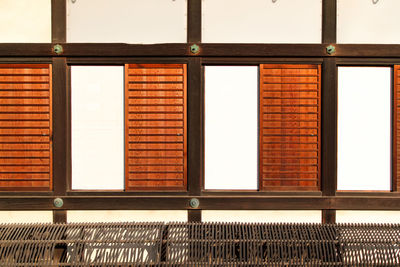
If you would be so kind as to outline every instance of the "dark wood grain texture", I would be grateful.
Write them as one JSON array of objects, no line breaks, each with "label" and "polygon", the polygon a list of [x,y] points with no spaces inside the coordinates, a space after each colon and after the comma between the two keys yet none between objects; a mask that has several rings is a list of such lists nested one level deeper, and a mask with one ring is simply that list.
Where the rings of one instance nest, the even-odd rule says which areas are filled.
[{"label": "dark wood grain texture", "polygon": [[325,224],[332,224],[336,223],[336,210],[331,210],[333,209],[325,210],[327,209],[323,210],[322,211],[322,223]]},{"label": "dark wood grain texture", "polygon": [[68,110],[68,80],[69,80],[67,71],[66,58],[54,58],[52,66],[53,66],[53,158],[54,186],[54,193],[58,195],[64,195],[67,190],[68,181],[67,180],[68,175],[67,174],[68,170],[67,168],[69,160],[67,155],[70,155],[70,148],[67,141],[69,135]]},{"label": "dark wood grain texture", "polygon": [[208,43],[200,45],[200,52],[194,56],[190,51],[190,44],[184,44],[180,43],[172,44],[145,44],[147,45],[135,44],[103,43],[59,43],[63,46],[64,52],[57,56],[52,50],[52,44],[39,43],[34,44],[4,43],[0,45],[0,57],[47,57],[51,56],[68,57],[93,57],[93,61],[97,57],[187,57],[191,56],[200,57],[305,57],[311,58],[316,57],[343,57],[394,58],[400,58],[400,45],[396,44],[334,44],[336,48],[336,52],[332,55],[327,55],[326,48],[330,43],[316,44],[220,44]]},{"label": "dark wood grain texture", "polygon": [[334,196],[336,191],[337,177],[337,98],[337,66],[334,58],[329,59],[325,59],[322,68],[322,136],[322,148],[321,183],[323,195],[330,196]]},{"label": "dark wood grain texture", "polygon": [[186,101],[187,97],[187,64],[126,64],[125,69],[125,182],[126,190],[186,190],[187,186],[187,107]]},{"label": "dark wood grain texture", "polygon": [[201,222],[202,218],[202,214],[201,210],[188,210],[188,222]]},{"label": "dark wood grain texture", "polygon": [[0,64],[0,191],[47,191],[51,190],[53,185],[52,150],[52,66],[48,64]]},{"label": "dark wood grain texture", "polygon": [[320,145],[321,71],[320,65],[288,64],[260,64],[260,124],[259,171],[260,175],[259,189],[269,191],[318,191],[320,187]]},{"label": "dark wood grain texture", "polygon": [[188,43],[197,43],[201,42],[202,28],[202,0],[188,0],[187,24],[187,39]]},{"label": "dark wood grain texture", "polygon": [[[400,210],[400,196],[376,197],[367,196],[353,197],[335,197],[331,196],[315,197],[310,197],[278,196],[272,197],[258,196],[250,197],[233,196],[211,197],[199,196],[200,204],[199,209],[204,210],[336,210]],[[186,196],[118,196],[111,196],[107,197],[103,196],[61,196],[64,201],[64,206],[60,209],[54,207],[53,203],[54,197],[48,196],[17,196],[13,197],[7,196],[0,196],[0,210],[136,210],[175,210],[190,209],[189,202],[192,197]]]},{"label": "dark wood grain texture", "polygon": [[204,163],[203,157],[204,153],[203,138],[203,126],[204,94],[202,83],[203,85],[203,70],[200,58],[190,58],[188,65],[188,190],[191,195],[200,195],[202,190],[203,169]]},{"label": "dark wood grain texture", "polygon": [[322,3],[322,9],[323,7],[322,14],[322,43],[336,43],[336,37],[337,29],[336,31],[337,19],[337,1],[335,0],[323,0]]},{"label": "dark wood grain texture", "polygon": [[66,18],[67,14],[66,7],[66,1],[68,0],[51,0],[51,4],[52,10],[51,14],[52,24],[51,22],[52,28],[52,42],[55,43],[65,43],[66,41]]},{"label": "dark wood grain texture", "polygon": [[65,210],[53,210],[53,223],[66,223],[67,221],[67,211]]}]

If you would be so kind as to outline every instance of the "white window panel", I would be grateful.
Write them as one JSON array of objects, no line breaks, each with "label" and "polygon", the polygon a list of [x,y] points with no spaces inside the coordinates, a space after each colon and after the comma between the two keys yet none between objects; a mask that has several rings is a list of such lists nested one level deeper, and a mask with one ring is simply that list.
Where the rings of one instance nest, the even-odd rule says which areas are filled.
[{"label": "white window panel", "polygon": [[93,210],[81,211],[78,210],[74,211],[67,211],[67,219],[69,223],[80,222],[187,222],[187,211],[185,210],[120,210]]},{"label": "white window panel", "polygon": [[269,210],[246,210],[202,210],[202,222],[230,222],[253,223],[321,223],[321,210],[275,210],[277,211]]},{"label": "white window panel", "polygon": [[340,210],[336,210],[336,222],[339,223],[394,223],[398,224],[400,221],[400,211],[368,211]]},{"label": "white window panel", "polygon": [[203,0],[202,37],[202,41],[206,43],[321,43],[322,13],[322,0],[278,0],[274,3],[270,0],[254,0],[250,1],[238,0]]},{"label": "white window panel", "polygon": [[52,223],[53,221],[53,212],[51,211],[0,211],[0,224],[5,223]]},{"label": "white window panel", "polygon": [[51,0],[0,0],[0,43],[51,43]]},{"label": "white window panel", "polygon": [[338,190],[390,190],[391,138],[391,69],[386,67],[339,67],[338,74],[338,170],[337,174],[338,178],[337,185]]},{"label": "white window panel", "polygon": [[67,0],[67,42],[112,43],[182,43],[186,42],[187,6],[187,0],[79,0]]},{"label": "white window panel", "polygon": [[258,67],[250,66],[205,66],[205,189],[251,189],[256,190],[258,187],[257,171],[258,129]]},{"label": "white window panel", "polygon": [[120,190],[124,189],[124,67],[120,66],[71,66],[71,102],[72,124],[72,189],[85,189]]},{"label": "white window panel", "polygon": [[337,15],[337,43],[365,43],[400,44],[400,33],[399,35],[400,22],[398,13],[400,9],[400,1],[396,0],[380,0],[375,4],[370,0],[338,0]]}]

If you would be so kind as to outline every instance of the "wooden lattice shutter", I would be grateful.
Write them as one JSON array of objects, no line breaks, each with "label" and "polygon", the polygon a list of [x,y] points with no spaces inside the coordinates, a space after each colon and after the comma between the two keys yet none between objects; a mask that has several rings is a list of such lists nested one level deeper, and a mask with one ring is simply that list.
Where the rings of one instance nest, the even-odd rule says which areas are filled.
[{"label": "wooden lattice shutter", "polygon": [[393,191],[400,191],[400,167],[399,169],[400,163],[400,140],[399,142],[400,134],[400,95],[400,65],[396,65],[394,68],[394,98],[393,127],[393,171]]},{"label": "wooden lattice shutter", "polygon": [[27,191],[52,190],[52,142],[51,137],[52,131],[51,100],[51,65],[45,64],[0,64],[0,191]]},{"label": "wooden lattice shutter", "polygon": [[126,69],[125,110],[125,142],[126,150],[125,154],[126,190],[185,190],[187,182],[186,137],[186,64],[127,64]]},{"label": "wooden lattice shutter", "polygon": [[265,64],[260,66],[260,186],[260,190],[277,190],[281,191],[306,190],[320,190],[320,184],[320,98],[321,69],[319,65],[309,65]]}]

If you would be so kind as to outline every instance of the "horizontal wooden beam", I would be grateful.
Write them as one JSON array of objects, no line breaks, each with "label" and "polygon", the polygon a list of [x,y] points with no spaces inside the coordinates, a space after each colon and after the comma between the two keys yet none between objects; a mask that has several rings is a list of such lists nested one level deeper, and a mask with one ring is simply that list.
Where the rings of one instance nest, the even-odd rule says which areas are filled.
[{"label": "horizontal wooden beam", "polygon": [[169,44],[154,44],[148,45],[109,43],[61,43],[63,50],[61,54],[56,54],[53,50],[52,44],[16,44],[4,43],[0,45],[0,57],[45,57],[52,56],[75,57],[146,57],[150,56],[171,57],[186,57],[190,56],[211,57],[365,57],[378,58],[382,57],[393,58],[400,58],[400,45],[392,44],[333,44],[337,51],[330,56],[326,51],[326,47],[330,44],[213,44],[209,43],[205,44],[199,44],[200,50],[198,54],[191,54],[190,49],[191,43]]},{"label": "horizontal wooden beam", "polygon": [[[331,196],[321,197],[245,197],[234,196],[230,197],[225,196],[221,197],[201,196],[197,196],[200,202],[198,209],[209,210],[320,210],[324,209],[355,210],[400,210],[400,197],[335,197]],[[152,197],[146,196],[140,197],[94,196],[60,196],[64,202],[63,208],[55,208],[53,202],[55,197],[33,197],[21,196],[19,197],[0,197],[0,210],[173,210],[192,209],[189,204],[191,197],[186,196],[180,197],[162,196]]]}]

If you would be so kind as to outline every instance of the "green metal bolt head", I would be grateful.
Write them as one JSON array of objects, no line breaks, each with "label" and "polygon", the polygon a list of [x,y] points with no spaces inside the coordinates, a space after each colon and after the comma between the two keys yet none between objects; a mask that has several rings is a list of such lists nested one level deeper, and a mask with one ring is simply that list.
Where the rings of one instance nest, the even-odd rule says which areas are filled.
[{"label": "green metal bolt head", "polygon": [[326,47],[326,50],[329,55],[330,55],[336,52],[336,48],[332,45],[328,45],[330,46]]},{"label": "green metal bolt head", "polygon": [[53,203],[56,208],[61,208],[63,205],[63,200],[61,198],[58,198],[54,199]]},{"label": "green metal bolt head", "polygon": [[53,49],[54,53],[56,53],[58,55],[63,53],[63,47],[59,44],[55,44],[57,45],[54,45]]},{"label": "green metal bolt head", "polygon": [[200,49],[201,48],[197,45],[195,44],[191,46],[190,45],[190,49],[191,53],[195,54],[199,53]]},{"label": "green metal bolt head", "polygon": [[189,203],[190,207],[194,208],[198,208],[200,204],[200,203],[199,199],[195,198],[192,198]]}]

